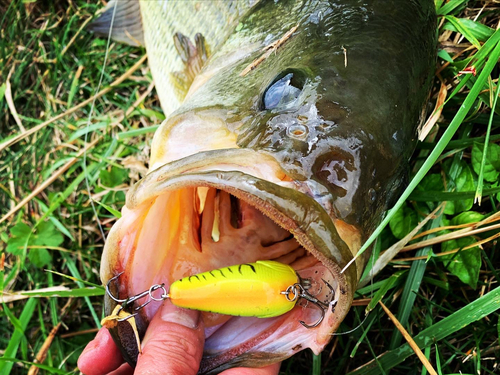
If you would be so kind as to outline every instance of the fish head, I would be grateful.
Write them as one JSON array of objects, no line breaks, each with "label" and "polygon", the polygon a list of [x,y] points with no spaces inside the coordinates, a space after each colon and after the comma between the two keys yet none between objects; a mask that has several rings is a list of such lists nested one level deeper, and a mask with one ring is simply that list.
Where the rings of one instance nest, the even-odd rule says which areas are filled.
[{"label": "fish head", "polygon": [[[182,277],[231,265],[272,259],[291,265],[302,279],[308,279],[312,286],[311,293],[321,300],[335,302],[317,328],[305,328],[300,322],[314,323],[322,313],[314,306],[303,301],[286,314],[274,318],[240,317],[203,313],[206,341],[200,372],[217,372],[233,366],[261,366],[282,360],[305,348],[319,353],[329,341],[349,310],[355,289],[367,258],[363,255],[343,271],[376,225],[404,179],[417,127],[428,92],[429,78],[435,58],[433,26],[435,22],[432,2],[420,8],[410,0],[406,8],[391,2],[369,2],[362,7],[359,1],[281,1],[262,1],[242,20],[228,40],[215,52],[192,84],[183,103],[158,129],[153,140],[149,174],[130,190],[121,217],[112,229],[106,245],[101,266],[101,277],[104,283],[123,270],[120,283],[113,286],[113,293],[121,298],[134,295],[156,284],[169,284]],[[134,364],[137,354],[135,340],[127,325],[119,325],[113,334],[128,361]],[[160,305],[151,302],[136,317],[141,336]],[[421,20],[417,31],[411,28],[413,20],[402,26],[398,20],[413,13]],[[110,313],[117,303],[107,297],[105,310]],[[322,278],[334,288],[333,297],[323,283]]]}]

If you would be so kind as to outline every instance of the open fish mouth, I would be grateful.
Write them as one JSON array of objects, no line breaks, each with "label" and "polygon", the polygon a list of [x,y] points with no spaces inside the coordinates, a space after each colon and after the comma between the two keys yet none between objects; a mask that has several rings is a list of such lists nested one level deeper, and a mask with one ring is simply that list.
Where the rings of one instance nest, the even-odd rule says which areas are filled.
[{"label": "open fish mouth", "polygon": [[[336,300],[336,309],[327,309],[324,319],[316,328],[305,328],[300,321],[312,324],[321,319],[321,311],[311,303],[302,301],[286,314],[271,318],[241,317],[202,312],[206,339],[200,372],[205,373],[239,365],[261,366],[282,360],[307,347],[318,354],[328,342],[349,309],[357,276],[355,264],[342,274],[341,269],[354,256],[340,234],[348,238],[349,232],[341,222],[334,222],[320,204],[306,193],[306,188],[283,172],[277,161],[267,154],[245,149],[227,149],[201,152],[163,165],[151,172],[129,192],[122,217],[113,228],[107,242],[101,266],[101,277],[104,283],[124,270],[119,283],[111,285],[117,297],[126,298],[148,289],[151,285],[164,283],[167,288],[174,281],[194,274],[237,264],[251,263],[260,260],[274,260],[292,266],[302,279],[310,279],[311,285],[309,292],[321,301]],[[134,365],[138,352],[130,327],[122,322],[113,333],[126,360]],[[139,334],[143,335],[149,322],[160,307],[160,303],[149,303],[136,318]],[[106,311],[109,315],[116,304],[109,296],[106,300]],[[325,285],[322,279],[333,287],[334,296]]]}]

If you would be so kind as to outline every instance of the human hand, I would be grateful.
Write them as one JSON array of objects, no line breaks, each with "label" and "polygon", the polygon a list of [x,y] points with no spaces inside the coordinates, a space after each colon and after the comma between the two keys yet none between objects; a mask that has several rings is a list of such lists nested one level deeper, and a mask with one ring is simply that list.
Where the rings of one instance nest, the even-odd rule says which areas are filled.
[{"label": "human hand", "polygon": [[[78,361],[79,370],[87,375],[103,375],[158,374],[181,375],[195,375],[199,367],[203,352],[204,340],[204,331],[203,322],[198,311],[188,310],[182,310],[173,305],[169,301],[165,301],[151,322],[142,341],[142,352],[139,356],[135,370],[125,363],[119,351],[106,328],[102,328],[97,334],[94,340],[90,342],[82,353]],[[220,375],[278,375],[280,363],[262,368],[235,368],[224,371]]]}]

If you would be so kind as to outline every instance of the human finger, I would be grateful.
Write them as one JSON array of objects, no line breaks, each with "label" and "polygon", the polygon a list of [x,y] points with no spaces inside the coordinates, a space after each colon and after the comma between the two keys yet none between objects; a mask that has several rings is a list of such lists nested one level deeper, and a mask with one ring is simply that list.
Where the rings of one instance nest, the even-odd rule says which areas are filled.
[{"label": "human finger", "polygon": [[83,374],[88,375],[104,375],[119,368],[124,362],[123,358],[119,350],[115,344],[107,328],[101,328],[95,337],[86,347],[78,359],[78,367]]},{"label": "human finger", "polygon": [[139,355],[136,369],[134,374],[141,375],[146,374],[195,375],[198,371],[203,352],[204,340],[204,331],[203,324],[198,311],[182,309],[172,305],[170,301],[165,301],[150,323],[142,343],[142,354]]}]

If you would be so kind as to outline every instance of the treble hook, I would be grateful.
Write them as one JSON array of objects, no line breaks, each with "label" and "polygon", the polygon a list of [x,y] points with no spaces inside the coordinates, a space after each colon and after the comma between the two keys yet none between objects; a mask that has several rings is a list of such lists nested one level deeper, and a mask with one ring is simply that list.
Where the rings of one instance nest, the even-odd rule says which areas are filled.
[{"label": "treble hook", "polygon": [[114,296],[111,292],[109,287],[112,281],[116,280],[125,272],[123,271],[118,274],[107,281],[105,289],[107,295],[113,300],[118,303],[123,303],[127,301],[128,299],[129,298],[124,299],[120,299]]},{"label": "treble hook", "polygon": [[[168,296],[166,289],[163,284],[156,284],[152,285],[149,289],[142,292],[131,297],[124,299],[120,299],[114,296],[111,292],[109,287],[112,281],[116,280],[125,272],[123,271],[112,278],[107,282],[105,290],[108,296],[113,300],[121,305],[121,309],[125,308],[128,305],[133,303],[138,300],[143,298],[149,296],[149,299],[144,303],[134,309],[136,311],[138,311],[153,301],[161,301]],[[153,293],[160,288],[163,292],[160,298],[154,297]]]},{"label": "treble hook", "polygon": [[324,319],[327,310],[331,305],[332,312],[334,312],[334,309],[337,303],[334,299],[335,299],[335,292],[333,288],[326,280],[322,279],[325,284],[330,290],[332,297],[328,303],[323,302],[307,292],[306,287],[309,289],[310,281],[303,286],[304,281],[302,279],[300,284],[299,282],[288,287],[286,291],[280,293],[285,295],[287,299],[292,302],[298,299],[298,298],[302,298],[318,307],[321,312],[321,316],[318,321],[313,324],[309,325],[303,321],[299,321],[303,326],[309,329],[314,328],[321,324]]}]

